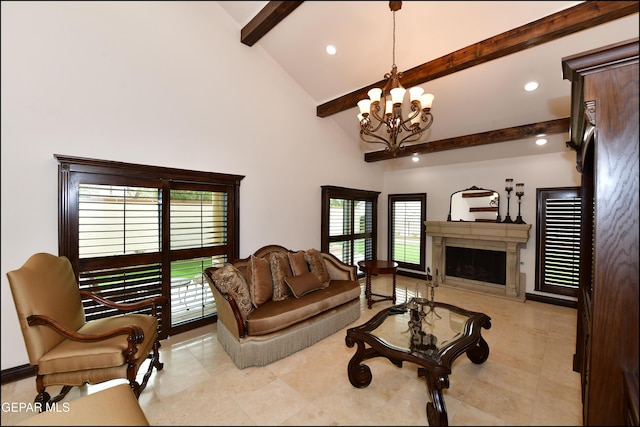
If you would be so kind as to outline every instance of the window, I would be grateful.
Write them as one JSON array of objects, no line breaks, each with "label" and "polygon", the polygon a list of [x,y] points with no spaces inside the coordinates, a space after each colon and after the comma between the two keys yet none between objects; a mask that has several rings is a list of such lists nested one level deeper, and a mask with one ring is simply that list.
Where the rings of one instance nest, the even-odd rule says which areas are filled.
[{"label": "window", "polygon": [[579,187],[537,189],[537,212],[536,267],[536,290],[545,292],[577,297],[579,281],[581,218],[581,200]]},{"label": "window", "polygon": [[322,186],[321,250],[331,253],[343,262],[352,265],[356,265],[358,261],[376,258],[377,233],[377,201],[379,192],[360,190],[329,186]]},{"label": "window", "polygon": [[[56,155],[59,165],[59,252],[70,259],[77,276],[80,289],[88,290],[118,302],[132,302],[156,295],[166,295],[170,301],[169,309],[161,315],[162,336],[173,334],[214,322],[217,314],[214,298],[202,272],[205,268],[238,258],[238,240],[239,187],[242,176],[201,172],[68,157]],[[110,310],[99,310],[97,305],[84,301],[87,319],[111,316]]]},{"label": "window", "polygon": [[425,242],[424,244],[426,213],[426,193],[418,194],[394,194],[388,196],[388,252],[392,260],[398,263],[399,267],[411,270],[424,271],[426,267],[425,256]]}]

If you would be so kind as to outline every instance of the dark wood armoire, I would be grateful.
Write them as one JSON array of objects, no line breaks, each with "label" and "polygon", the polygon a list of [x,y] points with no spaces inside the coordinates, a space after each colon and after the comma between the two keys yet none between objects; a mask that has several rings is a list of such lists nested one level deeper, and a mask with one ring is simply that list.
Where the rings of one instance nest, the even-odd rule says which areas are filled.
[{"label": "dark wood armoire", "polygon": [[567,57],[562,59],[563,77],[572,82],[571,128],[569,145],[577,151],[577,167],[582,176],[582,227],[580,284],[574,369],[582,374],[583,425],[638,425],[639,313],[639,189],[638,38]]}]

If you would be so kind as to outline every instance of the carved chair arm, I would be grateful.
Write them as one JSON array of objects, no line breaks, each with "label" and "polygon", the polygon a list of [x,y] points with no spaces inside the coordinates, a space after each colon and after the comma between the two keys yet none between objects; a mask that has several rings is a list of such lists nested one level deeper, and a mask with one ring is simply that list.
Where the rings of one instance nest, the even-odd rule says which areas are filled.
[{"label": "carved chair arm", "polygon": [[110,331],[99,334],[83,334],[66,328],[56,321],[48,316],[42,315],[32,315],[27,318],[29,326],[47,326],[69,339],[81,342],[94,342],[103,341],[121,335],[128,335],[128,341],[132,344],[140,344],[144,338],[144,333],[142,328],[136,325],[128,325],[117,328]]},{"label": "carved chair arm", "polygon": [[158,317],[157,307],[165,307],[169,301],[166,296],[157,296],[148,298],[144,300],[132,303],[118,303],[102,297],[88,291],[80,291],[81,297],[90,299],[111,308],[117,309],[121,311],[130,311],[151,306],[153,316]]},{"label": "carved chair arm", "polygon": [[136,325],[126,325],[101,334],[83,334],[67,329],[58,322],[45,315],[32,315],[27,318],[28,326],[47,326],[69,339],[80,342],[87,343],[103,341],[121,335],[127,335],[127,348],[122,352],[129,366],[134,362],[137,351],[137,344],[143,343],[144,337],[144,332],[142,328]]}]

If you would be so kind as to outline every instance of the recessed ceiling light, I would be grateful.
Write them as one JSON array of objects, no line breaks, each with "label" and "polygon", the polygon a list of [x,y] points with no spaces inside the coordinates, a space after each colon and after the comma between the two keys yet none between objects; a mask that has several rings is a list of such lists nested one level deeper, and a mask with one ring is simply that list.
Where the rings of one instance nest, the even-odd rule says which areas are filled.
[{"label": "recessed ceiling light", "polygon": [[547,143],[547,139],[543,138],[540,138],[536,140],[536,144],[540,146],[545,145]]},{"label": "recessed ceiling light", "polygon": [[539,85],[537,82],[533,81],[532,81],[525,84],[524,89],[527,91],[533,91],[537,89]]},{"label": "recessed ceiling light", "polygon": [[326,46],[326,52],[330,55],[335,55],[337,51],[336,47],[335,46],[330,44]]},{"label": "recessed ceiling light", "polygon": [[419,161],[419,157],[418,156],[415,152],[412,157],[412,161],[414,162],[418,162]]}]

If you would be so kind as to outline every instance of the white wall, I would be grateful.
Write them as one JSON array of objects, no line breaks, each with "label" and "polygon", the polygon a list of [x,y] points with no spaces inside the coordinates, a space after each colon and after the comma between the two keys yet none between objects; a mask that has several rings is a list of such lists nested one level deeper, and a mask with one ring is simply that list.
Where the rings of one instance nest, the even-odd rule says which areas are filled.
[{"label": "white wall", "polygon": [[[580,186],[580,175],[576,169],[576,153],[568,149],[562,152],[443,166],[437,166],[390,172],[385,172],[383,192],[380,196],[380,203],[384,210],[380,212],[380,217],[383,221],[382,229],[386,230],[386,203],[388,194],[427,192],[427,221],[446,221],[449,210],[450,195],[454,192],[474,186],[498,191],[500,195],[500,214],[502,219],[506,217],[507,205],[505,186],[505,178],[514,178],[514,188],[516,182],[523,182],[525,194],[522,199],[521,212],[523,220],[531,225],[529,242],[521,251],[521,272],[526,273],[526,292],[542,295],[546,294],[534,290],[535,282],[536,202],[536,189],[540,188]],[[515,221],[518,211],[517,199],[512,191],[510,206],[510,217]],[[387,254],[386,244],[387,238],[386,232],[380,234],[379,253]],[[431,266],[432,255],[431,248],[431,236],[426,240],[427,250],[427,266]],[[500,145],[496,144],[490,148],[499,151]],[[557,295],[549,295],[555,298],[564,298]]]},{"label": "white wall", "polygon": [[240,186],[240,256],[246,256],[265,244],[281,244],[294,250],[320,246],[321,184],[382,191],[382,174],[379,166],[365,163],[360,149],[332,120],[315,117],[316,104],[258,46],[248,47],[240,42],[240,29],[216,2],[2,2],[2,74],[1,297],[2,344],[1,370],[29,363],[5,273],[21,266],[31,254],[42,251],[57,254],[57,154],[232,174],[246,175]]}]

